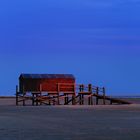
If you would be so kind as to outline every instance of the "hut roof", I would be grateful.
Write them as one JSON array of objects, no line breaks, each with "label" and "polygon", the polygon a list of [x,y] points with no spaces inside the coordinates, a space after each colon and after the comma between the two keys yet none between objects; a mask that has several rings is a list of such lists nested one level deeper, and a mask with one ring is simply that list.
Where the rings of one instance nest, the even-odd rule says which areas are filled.
[{"label": "hut roof", "polygon": [[75,79],[75,77],[71,74],[21,74],[19,78],[24,79],[51,79],[62,78],[71,79]]}]

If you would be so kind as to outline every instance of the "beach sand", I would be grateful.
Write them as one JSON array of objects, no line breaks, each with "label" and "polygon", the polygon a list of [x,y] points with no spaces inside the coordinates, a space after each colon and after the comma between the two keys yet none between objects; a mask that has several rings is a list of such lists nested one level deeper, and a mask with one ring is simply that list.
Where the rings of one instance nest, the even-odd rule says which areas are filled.
[{"label": "beach sand", "polygon": [[140,140],[140,104],[124,105],[99,105],[87,106],[89,105],[79,106],[80,105],[72,106],[73,105],[67,106],[62,105],[60,106],[15,106],[15,98],[1,98],[0,101],[0,140]]}]

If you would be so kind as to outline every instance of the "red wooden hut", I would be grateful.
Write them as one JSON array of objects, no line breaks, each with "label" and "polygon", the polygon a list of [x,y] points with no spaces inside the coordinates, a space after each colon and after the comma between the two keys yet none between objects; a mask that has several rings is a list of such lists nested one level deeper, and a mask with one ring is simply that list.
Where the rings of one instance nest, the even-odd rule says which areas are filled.
[{"label": "red wooden hut", "polygon": [[52,93],[67,92],[73,92],[75,91],[74,87],[75,89],[75,77],[71,74],[21,74],[19,78],[19,90],[21,93],[28,92],[41,92],[39,91],[44,92]]},{"label": "red wooden hut", "polygon": [[43,104],[41,103],[48,104],[60,104],[59,100],[61,97],[65,98],[64,104],[68,104],[68,101],[69,97],[73,99],[72,100],[74,105],[75,94],[76,96],[75,87],[75,77],[71,74],[21,74],[19,78],[19,91],[17,86],[16,93],[16,104],[18,105],[19,102],[23,102],[23,105],[25,105],[25,101],[29,100],[33,100],[32,101],[33,106],[35,102],[37,105],[38,103]]}]

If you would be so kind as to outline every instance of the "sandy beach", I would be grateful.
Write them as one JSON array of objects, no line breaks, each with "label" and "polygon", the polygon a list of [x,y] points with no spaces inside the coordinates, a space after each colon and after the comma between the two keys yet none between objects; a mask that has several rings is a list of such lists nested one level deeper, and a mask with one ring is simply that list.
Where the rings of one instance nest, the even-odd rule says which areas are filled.
[{"label": "sandy beach", "polygon": [[68,106],[60,105],[62,106],[15,106],[14,98],[10,99],[5,98],[1,98],[0,101],[0,140],[42,140],[84,140],[140,140],[140,104],[124,105],[101,105],[87,106],[89,105],[81,106],[77,105],[72,107],[72,105]]}]

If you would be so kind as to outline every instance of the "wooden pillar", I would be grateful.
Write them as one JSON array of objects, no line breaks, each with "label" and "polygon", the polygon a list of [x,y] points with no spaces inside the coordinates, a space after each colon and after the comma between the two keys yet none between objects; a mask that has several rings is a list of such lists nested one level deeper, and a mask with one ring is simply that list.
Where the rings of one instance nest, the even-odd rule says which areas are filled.
[{"label": "wooden pillar", "polygon": [[59,105],[60,104],[59,95],[58,93],[57,98],[57,105]]},{"label": "wooden pillar", "polygon": [[99,92],[99,87],[96,87],[96,93],[98,96]]},{"label": "wooden pillar", "polygon": [[83,95],[79,94],[79,104],[82,105],[82,96]]},{"label": "wooden pillar", "polygon": [[23,85],[23,94],[22,92],[23,96],[23,106],[25,106],[25,97],[26,93]]},{"label": "wooden pillar", "polygon": [[75,105],[75,95],[72,95],[72,105]]},{"label": "wooden pillar", "polygon": [[68,94],[65,94],[65,100],[64,104],[67,105],[68,105],[69,98]]},{"label": "wooden pillar", "polygon": [[91,105],[92,103],[92,84],[88,84],[88,91],[90,95],[88,98],[88,104]]},{"label": "wooden pillar", "polygon": [[88,92],[92,93],[92,84],[88,84]]},{"label": "wooden pillar", "polygon": [[98,97],[96,97],[96,105],[98,105]]},{"label": "wooden pillar", "polygon": [[67,105],[68,100],[67,99],[67,94],[65,94],[64,101],[64,105]]},{"label": "wooden pillar", "polygon": [[82,92],[84,91],[84,85],[82,84],[80,85],[79,86],[79,91]]},{"label": "wooden pillar", "polygon": [[[98,96],[99,92],[99,87],[96,87],[96,93]],[[98,97],[96,97],[96,105],[98,105]]]},{"label": "wooden pillar", "polygon": [[50,94],[48,94],[49,100],[49,105],[51,105],[50,99],[50,97],[51,99]]},{"label": "wooden pillar", "polygon": [[55,96],[53,96],[53,105],[56,105]]},{"label": "wooden pillar", "polygon": [[105,88],[103,86],[103,104],[105,105],[106,104],[105,101]]},{"label": "wooden pillar", "polygon": [[58,95],[57,99],[57,103],[59,106],[60,102],[59,98],[60,90],[60,84],[58,82],[57,87],[57,93],[58,93],[57,97]]},{"label": "wooden pillar", "polygon": [[69,100],[69,95],[67,93],[67,99],[66,97],[67,105]]},{"label": "wooden pillar", "polygon": [[23,106],[25,106],[25,97],[26,93],[24,91],[23,96]]},{"label": "wooden pillar", "polygon": [[41,101],[42,97],[42,84],[40,84],[40,92],[39,97],[40,95],[40,102],[39,100],[41,106],[42,104],[42,99]]},{"label": "wooden pillar", "polygon": [[40,97],[40,105],[42,105],[42,93],[41,91],[39,95]]},{"label": "wooden pillar", "polygon": [[91,105],[93,105],[93,96],[91,94]]},{"label": "wooden pillar", "polygon": [[16,84],[16,104],[18,107],[18,86]]},{"label": "wooden pillar", "polygon": [[91,97],[89,95],[88,100],[88,105],[91,105]]},{"label": "wooden pillar", "polygon": [[82,105],[84,105],[84,94],[82,94]]},{"label": "wooden pillar", "polygon": [[36,103],[36,106],[38,106],[38,94],[37,92],[35,98],[36,96],[36,101],[35,99]]},{"label": "wooden pillar", "polygon": [[35,101],[35,97],[33,92],[32,94],[32,105],[34,106]]}]

